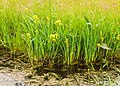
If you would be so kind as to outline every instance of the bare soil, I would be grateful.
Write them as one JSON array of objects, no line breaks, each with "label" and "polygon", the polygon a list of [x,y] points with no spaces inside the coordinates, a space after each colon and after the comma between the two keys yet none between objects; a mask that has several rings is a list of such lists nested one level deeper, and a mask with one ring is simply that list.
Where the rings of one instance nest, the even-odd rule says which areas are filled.
[{"label": "bare soil", "polygon": [[[69,73],[65,73],[59,72],[47,71],[47,69],[40,69],[39,67],[34,67],[32,66],[28,63],[18,58],[22,58],[23,59],[25,57],[23,53],[19,53],[14,55],[9,53],[12,52],[8,49],[2,48],[0,48],[0,86],[120,86],[120,70],[119,72],[120,67],[119,64],[113,65],[111,69],[110,67],[110,70],[99,70],[95,71],[88,69],[83,69],[80,71],[73,73],[68,72],[70,71],[65,71]],[[39,70],[37,69],[38,68],[39,68]]]}]

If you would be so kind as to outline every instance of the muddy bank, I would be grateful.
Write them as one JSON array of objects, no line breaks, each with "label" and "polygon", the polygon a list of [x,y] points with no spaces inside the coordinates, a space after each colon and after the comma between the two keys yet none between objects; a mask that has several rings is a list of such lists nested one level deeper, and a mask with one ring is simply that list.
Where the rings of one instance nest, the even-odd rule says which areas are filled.
[{"label": "muddy bank", "polygon": [[[74,73],[70,73],[64,74],[65,72],[64,73],[60,72],[59,73],[45,70],[41,69],[38,67],[36,67],[36,68],[32,66],[28,63],[23,61],[20,59],[18,58],[24,58],[24,54],[20,53],[13,55],[10,54],[11,51],[7,49],[5,50],[0,50],[0,86],[120,86],[120,68],[119,63],[112,66],[111,66],[110,70],[102,70],[96,71],[85,69],[81,69],[81,73],[80,71]],[[42,74],[41,72],[42,70]]]},{"label": "muddy bank", "polygon": [[62,78],[61,80],[58,80],[57,74],[50,72],[52,73],[44,73],[44,74],[40,76],[36,74],[34,74],[30,71],[25,71],[27,70],[21,71],[16,69],[12,69],[7,67],[0,67],[0,86],[99,86],[97,85],[102,86],[120,86],[120,78],[119,73],[118,73],[114,71],[109,72],[105,72],[105,71],[101,73],[100,72],[98,73],[92,71],[88,73],[80,74],[82,73],[71,74],[66,76],[66,78]]},{"label": "muddy bank", "polygon": [[71,74],[72,75],[67,75],[66,78],[58,79],[59,78],[57,74],[50,72],[48,73],[44,73],[44,74],[40,76],[41,75],[33,74],[34,73],[30,70],[21,70],[23,71],[16,69],[12,69],[8,67],[0,67],[0,86],[91,86],[89,85],[95,86],[94,82],[90,81],[92,82],[88,82],[81,79],[84,79],[79,75],[81,74],[77,73],[73,75]]},{"label": "muddy bank", "polygon": [[0,65],[0,86],[99,86],[97,85],[102,86],[120,86],[120,76],[118,70],[117,72],[117,68],[116,70],[102,71],[92,71],[90,70],[83,73],[79,73],[69,74],[65,76],[67,77],[60,77],[60,75],[52,72],[44,73],[41,75],[37,74],[36,70],[34,70],[29,66],[23,65],[23,64],[19,62],[17,64],[11,65],[15,62],[12,63],[12,60],[10,65],[9,63],[8,65],[9,60],[8,62],[3,63],[5,64]]}]

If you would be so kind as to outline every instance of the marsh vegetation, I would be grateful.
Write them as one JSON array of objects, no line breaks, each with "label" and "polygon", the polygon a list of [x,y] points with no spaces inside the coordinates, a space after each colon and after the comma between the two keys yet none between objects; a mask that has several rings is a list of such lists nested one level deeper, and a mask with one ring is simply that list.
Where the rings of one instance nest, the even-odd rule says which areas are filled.
[{"label": "marsh vegetation", "polygon": [[[108,70],[114,68],[114,64],[119,64],[120,62],[120,24],[120,0],[2,0],[0,4],[0,46],[1,50],[7,49],[4,53],[7,52],[11,56],[7,56],[20,62],[24,64],[29,63],[33,69],[37,70],[38,73],[47,71],[48,72],[63,73],[64,77],[68,74],[77,72],[78,74],[82,70],[86,69],[89,70],[98,70],[96,71]],[[0,51],[0,54],[2,57],[4,52]],[[119,70],[119,68],[116,69]]]}]

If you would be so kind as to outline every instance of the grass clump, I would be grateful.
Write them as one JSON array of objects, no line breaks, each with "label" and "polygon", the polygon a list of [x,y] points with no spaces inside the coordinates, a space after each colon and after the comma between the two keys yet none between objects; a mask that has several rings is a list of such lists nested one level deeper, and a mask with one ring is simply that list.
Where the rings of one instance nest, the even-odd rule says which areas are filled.
[{"label": "grass clump", "polygon": [[108,59],[116,57],[120,57],[119,53],[120,45],[120,27],[119,4],[119,0],[117,0],[114,2],[111,0],[111,4],[108,0],[100,1],[94,0],[96,1],[82,0],[83,1],[75,0],[76,1],[68,0],[61,0],[53,1],[55,0],[44,1],[24,0],[20,1],[14,0],[5,0],[7,1],[2,1],[0,9],[0,43],[14,51],[20,50],[28,54],[31,62],[38,61],[49,60],[49,62],[53,62],[53,64],[68,65],[80,64],[83,61],[88,64],[94,64],[98,61],[102,61],[105,65],[108,61]]}]

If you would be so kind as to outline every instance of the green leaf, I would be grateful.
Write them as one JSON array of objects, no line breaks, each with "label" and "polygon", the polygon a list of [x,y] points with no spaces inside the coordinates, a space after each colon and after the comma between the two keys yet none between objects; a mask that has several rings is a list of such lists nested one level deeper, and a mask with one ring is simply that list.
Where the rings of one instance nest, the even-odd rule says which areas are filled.
[{"label": "green leaf", "polygon": [[87,23],[89,29],[91,29],[91,23],[89,19],[85,16],[84,17]]},{"label": "green leaf", "polygon": [[90,23],[89,19],[85,16],[84,17],[87,23]]},{"label": "green leaf", "polygon": [[111,50],[113,49],[109,48],[107,44],[103,43],[99,46],[102,48],[107,50]]}]

